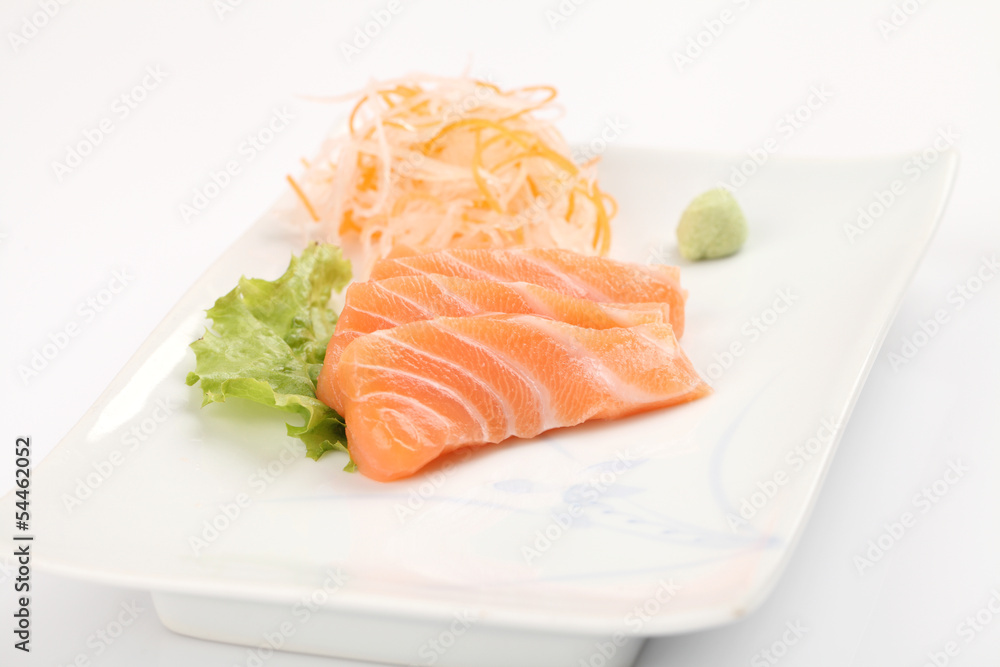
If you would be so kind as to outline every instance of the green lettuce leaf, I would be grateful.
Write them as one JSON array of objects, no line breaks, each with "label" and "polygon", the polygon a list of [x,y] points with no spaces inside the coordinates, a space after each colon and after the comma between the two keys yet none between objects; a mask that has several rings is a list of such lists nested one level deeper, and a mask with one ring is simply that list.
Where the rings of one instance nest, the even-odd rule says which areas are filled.
[{"label": "green lettuce leaf", "polygon": [[203,337],[191,344],[196,357],[196,368],[186,378],[187,385],[201,384],[204,405],[238,397],[301,415],[303,425],[286,424],[288,435],[299,438],[306,444],[308,456],[316,460],[327,451],[347,451],[343,418],[316,398],[316,382],[337,317],[328,304],[333,290],[341,291],[351,279],[351,267],[337,246],[310,244],[299,257],[293,257],[286,272],[275,281],[241,278],[237,287],[217,301],[207,313],[213,324]]}]

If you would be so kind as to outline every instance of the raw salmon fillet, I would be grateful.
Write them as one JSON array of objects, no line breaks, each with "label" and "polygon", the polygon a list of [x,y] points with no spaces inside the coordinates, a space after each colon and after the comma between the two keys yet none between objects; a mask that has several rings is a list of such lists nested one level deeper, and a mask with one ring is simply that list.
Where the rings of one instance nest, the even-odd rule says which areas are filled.
[{"label": "raw salmon fillet", "polygon": [[575,425],[591,419],[611,419],[698,399],[710,392],[680,348],[669,324],[647,324],[626,328],[590,329],[531,315],[485,315],[418,321],[360,336],[346,346],[336,368],[336,380],[345,398],[344,416],[351,455],[362,474],[383,482],[411,475],[439,456],[460,447],[500,442],[512,436],[529,438],[549,429]]},{"label": "raw salmon fillet", "polygon": [[493,313],[542,315],[577,326],[599,329],[640,324],[669,322],[669,306],[665,303],[622,304],[600,303],[567,295],[534,284],[517,282],[505,283],[427,274],[351,284],[346,293],[344,307],[339,317],[334,335],[328,345],[324,365],[317,382],[317,397],[338,412],[343,412],[343,400],[333,373],[344,348],[352,341],[362,335],[407,323],[441,316],[456,317]]},{"label": "raw salmon fillet", "polygon": [[633,303],[638,302],[664,302],[670,305],[670,323],[679,339],[684,331],[684,305],[686,293],[680,286],[678,268],[664,265],[643,265],[584,255],[560,249],[451,249],[424,254],[382,259],[373,268],[370,280],[379,280],[397,276],[429,274],[508,282],[514,281],[532,283],[572,296],[603,302]]}]

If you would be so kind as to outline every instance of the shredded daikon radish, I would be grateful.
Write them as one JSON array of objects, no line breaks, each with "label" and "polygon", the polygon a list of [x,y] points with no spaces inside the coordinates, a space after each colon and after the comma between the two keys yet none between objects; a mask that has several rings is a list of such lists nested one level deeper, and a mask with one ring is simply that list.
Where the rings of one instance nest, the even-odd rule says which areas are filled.
[{"label": "shredded daikon radish", "polygon": [[353,259],[355,277],[366,278],[373,263],[397,248],[420,252],[450,247],[558,247],[588,254],[605,254],[610,244],[610,221],[615,211],[614,201],[599,189],[596,179],[596,158],[576,165],[564,138],[551,122],[555,89],[545,86],[504,91],[493,84],[469,78],[447,78],[420,75],[372,84],[362,91],[344,132],[327,140],[299,180],[288,179],[309,217],[317,224],[313,235],[319,240],[342,245]]}]

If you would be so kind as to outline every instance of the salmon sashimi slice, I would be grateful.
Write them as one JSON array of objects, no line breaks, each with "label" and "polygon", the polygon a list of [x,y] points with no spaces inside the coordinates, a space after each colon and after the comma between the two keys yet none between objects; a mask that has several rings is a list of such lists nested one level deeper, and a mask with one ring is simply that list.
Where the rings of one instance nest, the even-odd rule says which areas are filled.
[{"label": "salmon sashimi slice", "polygon": [[600,303],[567,295],[534,284],[517,282],[506,283],[433,275],[414,275],[352,284],[345,294],[345,304],[327,350],[324,364],[317,383],[317,398],[339,412],[343,413],[343,400],[333,372],[345,347],[356,338],[365,334],[411,322],[443,316],[456,317],[492,313],[541,315],[578,326],[599,329],[640,324],[669,322],[669,305],[665,303],[630,303],[622,304]]},{"label": "salmon sashimi slice", "polygon": [[683,335],[686,292],[681,288],[678,267],[659,265],[642,265],[601,257],[587,256],[564,250],[563,249],[450,249],[425,254],[394,257],[381,260],[373,267],[371,279],[376,280],[405,275],[431,274],[506,282],[518,281],[536,284],[572,296],[603,302],[664,302],[670,305],[670,323],[679,339]]},{"label": "salmon sashimi slice", "polygon": [[461,447],[500,442],[512,436],[527,438],[553,428],[576,425],[591,419],[612,419],[697,399],[711,392],[680,348],[669,324],[647,324],[626,328],[589,329],[533,315],[483,315],[418,321],[360,336],[347,345],[336,368],[336,380],[345,398],[345,418],[350,454],[361,472],[374,480],[387,481],[412,475],[437,457]]}]

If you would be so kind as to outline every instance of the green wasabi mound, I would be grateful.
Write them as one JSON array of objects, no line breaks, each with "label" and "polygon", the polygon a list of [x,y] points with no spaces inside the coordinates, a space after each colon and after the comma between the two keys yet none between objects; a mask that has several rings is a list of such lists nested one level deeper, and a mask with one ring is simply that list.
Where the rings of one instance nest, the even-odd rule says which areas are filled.
[{"label": "green wasabi mound", "polygon": [[725,257],[738,252],[746,240],[748,233],[747,221],[738,203],[732,193],[724,188],[715,188],[695,197],[682,214],[677,229],[677,235],[680,253],[687,259],[693,261]]}]

